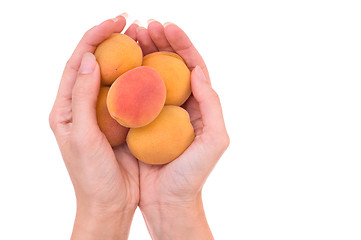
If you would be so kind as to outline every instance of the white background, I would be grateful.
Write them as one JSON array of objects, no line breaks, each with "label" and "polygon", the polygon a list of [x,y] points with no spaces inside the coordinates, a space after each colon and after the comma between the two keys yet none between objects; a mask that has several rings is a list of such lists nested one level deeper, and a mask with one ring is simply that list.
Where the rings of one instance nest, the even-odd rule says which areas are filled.
[{"label": "white background", "polygon": [[[106,19],[114,17],[123,12],[129,12],[129,21],[140,20],[145,27],[148,18],[176,23],[186,31],[204,58],[208,66],[214,87],[220,96],[231,141],[231,145],[210,176],[204,188],[203,196],[207,217],[215,238],[221,240],[308,239],[361,239],[361,26],[360,1],[335,0],[271,1],[264,0],[242,1],[229,0],[215,1],[163,1],[159,0],[97,1],[83,1],[65,0],[59,1],[21,0],[0,2],[0,62],[0,239],[69,239],[75,214],[75,199],[73,189],[54,137],[48,125],[48,116],[52,106],[64,65],[85,31]],[[141,215],[137,209],[129,239],[150,239]]]}]

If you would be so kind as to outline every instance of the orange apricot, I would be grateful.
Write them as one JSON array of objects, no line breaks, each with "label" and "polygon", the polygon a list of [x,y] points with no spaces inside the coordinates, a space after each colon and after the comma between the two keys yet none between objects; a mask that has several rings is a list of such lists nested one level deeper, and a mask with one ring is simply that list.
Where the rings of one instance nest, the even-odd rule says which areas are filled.
[{"label": "orange apricot", "polygon": [[131,152],[137,159],[145,163],[152,164],[165,164],[174,160],[182,154],[189,146],[193,141],[195,136],[193,127],[190,121],[188,113],[186,110],[178,106],[166,105],[156,119],[152,122],[144,127],[131,129],[129,130],[126,141]]},{"label": "orange apricot", "polygon": [[97,102],[96,107],[96,115],[98,124],[101,131],[102,131],[112,147],[116,146],[121,144],[124,143],[129,129],[119,124],[116,120],[112,118],[108,111],[106,103],[107,96],[109,89],[109,87],[101,87],[99,93]]},{"label": "orange apricot", "polygon": [[161,52],[155,52],[148,54],[145,56],[144,55],[143,61],[148,61],[149,59],[149,58],[159,55],[164,55],[174,57],[184,62],[183,58],[177,54],[173,52],[163,51],[159,51]]},{"label": "orange apricot", "polygon": [[175,105],[180,106],[187,100],[191,93],[190,71],[185,63],[179,55],[176,57],[177,54],[168,52],[162,52],[158,53],[153,53],[148,55],[143,58],[142,66],[148,66],[153,68],[159,73],[163,80],[165,84],[167,91],[167,95],[165,103],[167,105]]},{"label": "orange apricot", "polygon": [[114,33],[107,39],[101,43],[99,45],[96,49],[94,54],[98,62],[100,67],[101,77],[101,81],[102,85],[110,85],[121,75],[129,70],[142,65],[142,51],[138,44],[131,38],[127,35],[118,33]]}]

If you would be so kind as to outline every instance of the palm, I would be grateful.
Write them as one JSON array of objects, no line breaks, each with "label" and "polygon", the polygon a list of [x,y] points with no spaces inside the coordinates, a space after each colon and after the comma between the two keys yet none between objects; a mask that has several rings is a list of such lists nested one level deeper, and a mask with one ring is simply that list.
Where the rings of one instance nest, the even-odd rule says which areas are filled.
[{"label": "palm", "polygon": [[137,204],[139,200],[139,168],[137,159],[130,153],[125,143],[115,148],[114,149],[114,154],[116,159],[119,166],[119,170],[117,169],[120,179],[121,180],[117,182],[121,185],[119,194],[123,194],[125,189],[126,196],[131,203]]},{"label": "palm", "polygon": [[[76,187],[89,196],[96,196],[96,200],[100,204],[123,202],[129,202],[132,206],[137,205],[139,198],[139,180],[138,175],[139,171],[138,162],[129,152],[125,143],[115,148],[112,148],[104,135],[97,126],[83,126],[87,129],[93,129],[85,135],[82,144],[82,148],[87,149],[86,153],[78,157],[87,159],[87,168],[82,168],[83,162],[81,161],[76,162],[71,160],[71,156],[64,154],[64,160],[70,175]],[[63,138],[67,139],[71,139],[74,130],[72,124],[68,124],[67,129],[64,133]],[[63,146],[71,151],[64,152],[72,152],[72,141],[67,140]],[[64,118],[65,122],[72,123],[72,112]],[[88,181],[83,181],[84,177],[92,180]]]}]

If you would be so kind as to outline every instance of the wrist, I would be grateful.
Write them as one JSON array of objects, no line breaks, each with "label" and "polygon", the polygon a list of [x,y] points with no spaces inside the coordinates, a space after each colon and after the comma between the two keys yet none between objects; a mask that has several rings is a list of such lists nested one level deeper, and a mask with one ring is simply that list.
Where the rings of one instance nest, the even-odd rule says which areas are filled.
[{"label": "wrist", "polygon": [[200,193],[194,200],[183,202],[168,202],[149,204],[145,206],[139,206],[146,223],[152,239],[158,240],[165,239],[191,239],[208,240],[213,239],[213,237],[207,222]]},{"label": "wrist", "polygon": [[83,205],[78,204],[77,209],[72,236],[71,239],[73,240],[82,239],[86,239],[90,240],[95,239],[128,239],[130,227],[135,210],[131,208],[127,209],[101,208],[95,206],[87,205],[83,204]]}]

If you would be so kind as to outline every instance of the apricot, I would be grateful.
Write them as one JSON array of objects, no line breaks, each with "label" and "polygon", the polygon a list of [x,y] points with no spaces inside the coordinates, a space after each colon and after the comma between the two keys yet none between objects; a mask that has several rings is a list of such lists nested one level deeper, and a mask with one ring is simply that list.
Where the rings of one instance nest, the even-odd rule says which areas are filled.
[{"label": "apricot", "polygon": [[180,106],[187,100],[191,93],[190,71],[185,63],[182,58],[178,55],[174,53],[166,52],[158,52],[147,55],[143,59],[142,66],[148,66],[153,68],[159,73],[163,80],[165,84],[167,91],[167,95],[165,103],[167,105],[175,105]]},{"label": "apricot", "polygon": [[166,97],[166,90],[164,82],[158,73],[153,68],[142,66],[133,69],[123,74],[114,82],[110,88],[107,99],[107,106],[110,114],[117,122],[126,127],[135,128],[145,126],[155,119],[161,111],[164,105]]},{"label": "apricot", "polygon": [[145,56],[144,55],[143,61],[148,59],[154,56],[160,55],[164,55],[174,57],[184,62],[183,58],[177,54],[173,52],[161,51],[159,52],[155,52],[148,54]]},{"label": "apricot", "polygon": [[152,122],[144,127],[131,129],[129,130],[126,141],[131,152],[137,159],[145,163],[152,164],[165,164],[174,160],[184,152],[193,141],[195,136],[193,127],[192,127],[188,113],[185,109],[177,106],[168,105],[164,107],[156,119]]},{"label": "apricot", "polygon": [[112,147],[122,144],[125,140],[129,129],[119,124],[116,120],[112,118],[108,111],[106,103],[107,96],[109,89],[109,87],[101,87],[98,96],[98,98],[96,106],[96,112],[97,120],[100,130],[102,131]]},{"label": "apricot", "polygon": [[107,39],[98,45],[96,49],[94,54],[100,67],[101,77],[101,81],[102,85],[110,85],[121,75],[129,70],[142,65],[142,51],[138,44],[131,38],[124,34],[114,33]]}]

